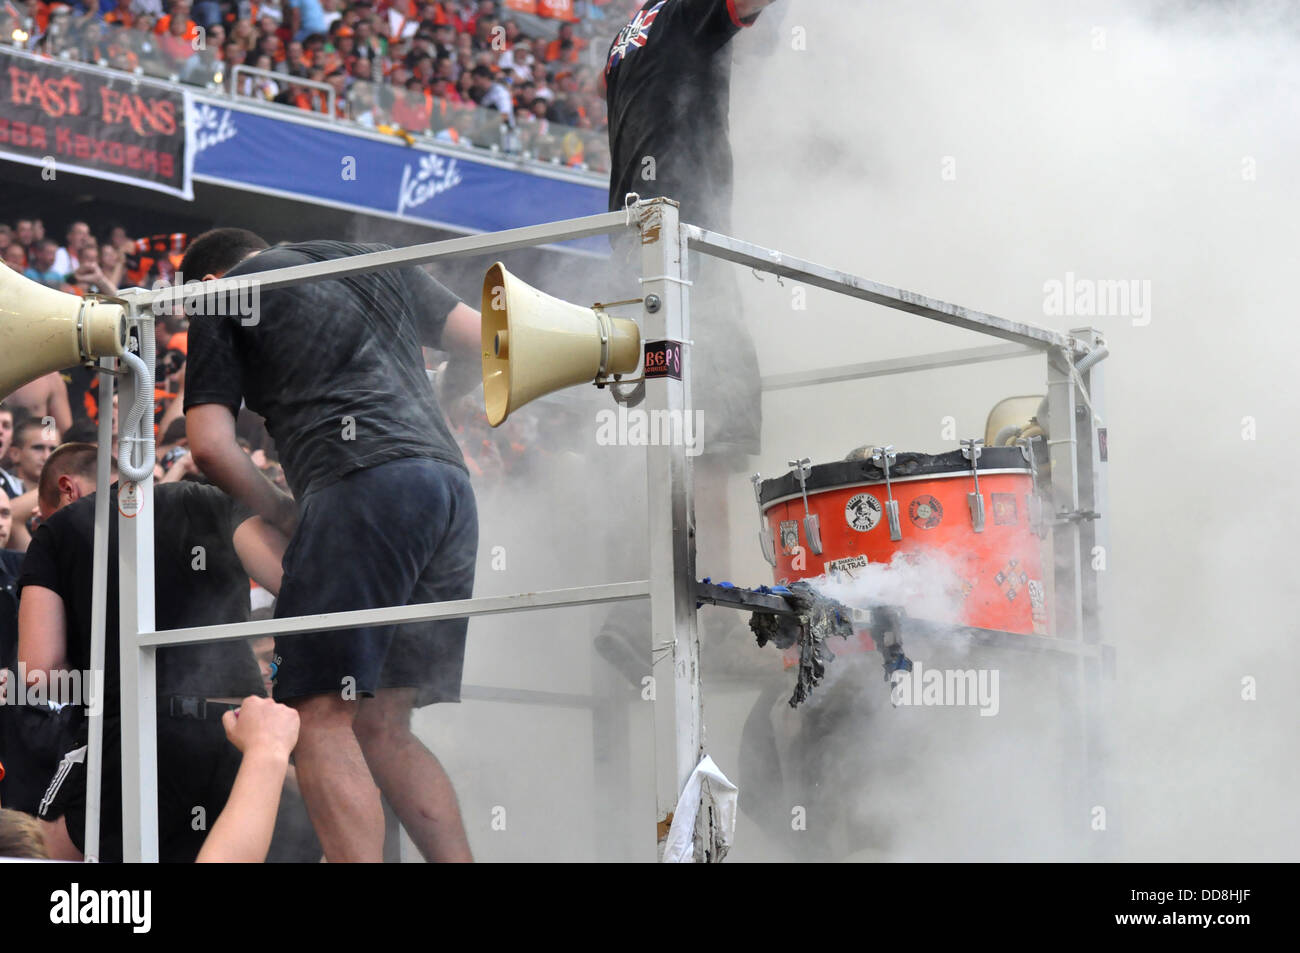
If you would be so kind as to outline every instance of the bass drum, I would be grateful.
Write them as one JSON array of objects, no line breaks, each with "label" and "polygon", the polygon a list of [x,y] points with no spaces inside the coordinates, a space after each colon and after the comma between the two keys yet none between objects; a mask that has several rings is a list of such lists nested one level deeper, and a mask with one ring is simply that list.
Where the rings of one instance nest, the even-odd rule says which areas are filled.
[{"label": "bass drum", "polygon": [[[890,465],[888,487],[883,469],[866,457],[819,465],[806,470],[807,511],[819,518],[821,552],[808,537],[803,494],[796,472],[760,483],[760,504],[776,555],[775,581],[780,582],[832,573],[852,574],[870,563],[890,564],[899,558],[917,562],[923,557],[937,558],[950,567],[957,579],[960,624],[1026,635],[1048,635],[1048,618],[1039,526],[1030,524],[1037,511],[1031,467],[1018,447],[983,448],[978,461],[978,497],[983,503],[982,523],[973,502],[977,479],[961,450],[937,455],[900,452]],[[887,506],[891,491],[898,512],[898,538],[892,538]]]}]

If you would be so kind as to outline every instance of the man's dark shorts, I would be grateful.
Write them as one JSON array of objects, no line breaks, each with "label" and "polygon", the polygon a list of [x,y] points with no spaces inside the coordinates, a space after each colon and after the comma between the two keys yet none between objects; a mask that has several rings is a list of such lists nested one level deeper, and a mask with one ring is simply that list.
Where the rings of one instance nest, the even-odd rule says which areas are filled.
[{"label": "man's dark shorts", "polygon": [[[458,467],[426,457],[402,458],[355,472],[299,501],[299,524],[283,560],[284,576],[275,612],[276,618],[471,598],[478,544],[476,505],[468,475]],[[467,618],[276,637],[276,652],[281,658],[275,689],[277,701],[332,692],[359,698],[387,688],[417,688],[415,706],[460,700]]]}]

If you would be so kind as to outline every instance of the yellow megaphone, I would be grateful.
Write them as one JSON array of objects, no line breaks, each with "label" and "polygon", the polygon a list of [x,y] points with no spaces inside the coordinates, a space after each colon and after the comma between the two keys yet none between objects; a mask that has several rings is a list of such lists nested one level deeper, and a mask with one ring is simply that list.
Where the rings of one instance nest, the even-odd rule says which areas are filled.
[{"label": "yellow megaphone", "polygon": [[519,279],[498,262],[486,272],[482,294],[482,372],[487,415],[491,426],[499,426],[514,411],[538,397],[569,386],[606,381],[611,375],[632,373],[640,362],[640,332],[634,321],[609,317],[599,306],[590,309],[549,296]]},{"label": "yellow megaphone", "polygon": [[19,387],[48,373],[70,367],[98,357],[122,355],[126,342],[125,310],[119,303],[90,297],[84,298],[45,287],[0,264],[0,399]]}]

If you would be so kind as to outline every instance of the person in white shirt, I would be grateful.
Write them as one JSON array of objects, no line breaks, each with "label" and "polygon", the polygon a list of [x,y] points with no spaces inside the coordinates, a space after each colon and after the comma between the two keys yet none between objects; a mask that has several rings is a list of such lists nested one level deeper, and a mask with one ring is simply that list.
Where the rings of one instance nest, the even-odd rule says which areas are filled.
[{"label": "person in white shirt", "polygon": [[66,236],[66,245],[57,250],[54,262],[53,270],[62,274],[71,274],[79,268],[77,253],[85,242],[90,240],[90,229],[86,222],[76,221],[69,226]]},{"label": "person in white shirt", "polygon": [[473,90],[480,95],[476,96],[477,105],[486,108],[494,108],[504,116],[510,125],[514,126],[514,111],[512,98],[506,87],[496,81],[490,67],[479,65],[472,70],[473,82]]}]

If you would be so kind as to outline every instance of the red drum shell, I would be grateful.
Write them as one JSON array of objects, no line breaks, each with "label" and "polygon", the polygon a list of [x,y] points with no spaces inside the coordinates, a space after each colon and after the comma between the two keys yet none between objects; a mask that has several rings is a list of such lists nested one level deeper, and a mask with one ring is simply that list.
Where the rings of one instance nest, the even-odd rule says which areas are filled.
[{"label": "red drum shell", "polygon": [[969,469],[892,480],[893,499],[898,502],[902,540],[892,542],[884,504],[888,498],[883,480],[808,491],[808,511],[819,516],[823,553],[814,556],[805,535],[803,498],[798,493],[764,505],[764,514],[775,545],[777,563],[773,575],[777,582],[818,576],[836,569],[852,570],[854,562],[889,563],[899,554],[940,555],[949,559],[961,581],[961,624],[1019,634],[1047,634],[1047,615],[1040,540],[1028,524],[1028,503],[1034,487],[1029,471],[979,472],[979,487],[985,503],[985,528],[979,533],[974,532],[968,497],[975,483]]}]

